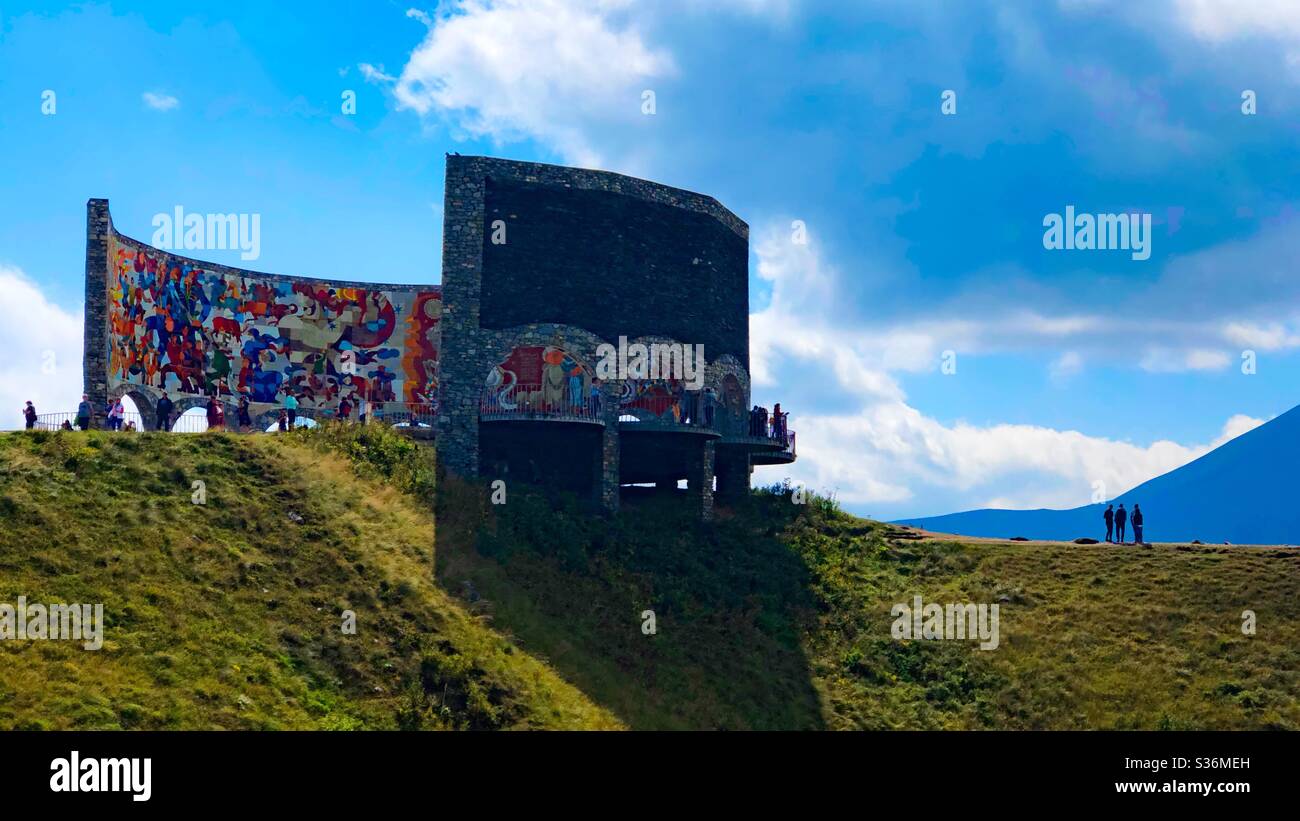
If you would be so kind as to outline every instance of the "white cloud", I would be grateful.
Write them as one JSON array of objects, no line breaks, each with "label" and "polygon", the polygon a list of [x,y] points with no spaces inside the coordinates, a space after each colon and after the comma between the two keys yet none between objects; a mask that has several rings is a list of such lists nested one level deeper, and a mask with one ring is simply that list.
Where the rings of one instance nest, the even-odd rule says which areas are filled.
[{"label": "white cloud", "polygon": [[142,96],[144,103],[150,108],[159,111],[169,111],[179,107],[179,100],[175,97],[170,95],[152,92],[145,92]]},{"label": "white cloud", "polygon": [[1292,0],[1176,0],[1175,6],[1179,21],[1195,35],[1203,39],[1216,42],[1244,36],[1261,36],[1300,39],[1300,5]]},{"label": "white cloud", "polygon": [[[791,428],[797,430],[800,459],[792,473],[812,488],[836,490],[839,499],[852,504],[885,504],[911,500],[915,486],[955,492],[968,499],[982,499],[954,509],[987,506],[1021,509],[1042,507],[1069,508],[1090,503],[1096,482],[1102,482],[1105,494],[1112,497],[1193,460],[1264,422],[1240,414],[1230,418],[1212,443],[1185,445],[1162,439],[1147,446],[1039,426],[1002,424],[983,427],[962,423],[946,426],[899,401],[869,404],[858,414],[791,417]],[[1023,488],[1015,487],[1017,480],[1028,473],[1033,477]]]},{"label": "white cloud", "polygon": [[1236,414],[1226,422],[1220,434],[1210,445],[1211,450],[1263,424],[1269,420],[1256,419],[1243,414]]},{"label": "white cloud", "polygon": [[6,321],[0,324],[0,348],[6,352],[0,363],[0,428],[10,429],[22,427],[21,410],[27,400],[33,401],[40,413],[75,412],[82,392],[82,319],[80,313],[71,313],[48,300],[39,288],[19,269],[0,264],[0,293],[4,294]]},{"label": "white cloud", "polygon": [[1053,382],[1062,383],[1081,371],[1083,367],[1083,358],[1077,351],[1066,351],[1053,361],[1049,369],[1049,375]]},{"label": "white cloud", "polygon": [[623,17],[629,3],[612,0],[459,0],[433,17],[413,9],[408,15],[424,23],[429,31],[396,78],[362,65],[368,79],[391,83],[399,107],[444,120],[465,136],[490,138],[502,142],[534,138],[556,149],[571,163],[598,165],[600,158],[590,135],[596,124],[642,119],[641,92],[676,71],[670,54],[647,46],[642,33]]},{"label": "white cloud", "polygon": [[1160,347],[1152,347],[1145,352],[1139,363],[1139,367],[1146,371],[1156,373],[1177,373],[1189,371],[1198,371],[1219,370],[1228,366],[1233,359],[1226,353],[1219,350],[1204,349],[1176,350]]},{"label": "white cloud", "polygon": [[397,78],[386,73],[382,65],[377,67],[367,63],[361,63],[358,67],[367,82],[386,83],[393,83],[397,81]]},{"label": "white cloud", "polygon": [[[1142,330],[1154,338],[1180,330],[1182,325],[1074,315],[1049,316],[1019,308],[1004,314],[976,312],[976,319],[925,319],[900,326],[873,328],[859,317],[837,317],[835,295],[842,284],[839,271],[820,256],[815,237],[806,245],[794,245],[783,222],[754,233],[759,276],[773,288],[769,305],[751,315],[751,371],[755,387],[788,386],[787,373],[824,387],[817,399],[847,398],[854,409],[831,413],[793,411],[789,425],[798,433],[799,460],[782,474],[855,505],[890,505],[942,498],[928,514],[981,506],[1069,508],[1089,503],[1098,480],[1111,497],[1190,461],[1263,422],[1240,414],[1229,419],[1213,442],[1186,444],[1163,440],[1144,445],[1036,425],[943,423],[910,406],[892,372],[934,369],[944,348],[972,351],[1060,346],[1104,334],[1126,340]],[[1174,371],[1216,369],[1228,365],[1229,355],[1213,349],[1151,347],[1138,364],[1150,370]],[[1082,370],[1086,357],[1069,347],[1052,363],[1049,374],[1061,380]],[[1237,333],[1262,332],[1256,326],[1242,324]],[[1261,326],[1269,340],[1277,336],[1272,326]],[[1126,359],[1132,343],[1123,347]]]},{"label": "white cloud", "polygon": [[1282,322],[1255,323],[1244,322],[1228,322],[1223,329],[1223,336],[1231,343],[1247,349],[1273,351],[1288,348],[1300,347],[1300,334],[1293,332]]}]

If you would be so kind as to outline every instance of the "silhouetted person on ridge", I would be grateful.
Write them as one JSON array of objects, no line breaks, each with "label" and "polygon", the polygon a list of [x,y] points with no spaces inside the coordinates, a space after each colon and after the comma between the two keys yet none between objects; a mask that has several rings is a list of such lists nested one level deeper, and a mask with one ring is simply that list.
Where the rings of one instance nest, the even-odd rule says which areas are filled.
[{"label": "silhouetted person on ridge", "polygon": [[1108,506],[1103,515],[1106,527],[1106,535],[1105,540],[1108,542],[1113,542],[1113,531],[1115,515],[1113,505]]},{"label": "silhouetted person on ridge", "polygon": [[1117,540],[1120,545],[1125,544],[1125,528],[1128,515],[1123,504],[1120,504],[1118,511],[1116,512]]},{"label": "silhouetted person on ridge", "polygon": [[31,400],[27,401],[23,411],[25,422],[25,430],[31,430],[34,428],[37,421],[38,414]]},{"label": "silhouetted person on ridge", "polygon": [[1135,503],[1131,518],[1133,527],[1134,537],[1134,543],[1137,545],[1144,544],[1143,529],[1143,516],[1141,511],[1139,505]]}]

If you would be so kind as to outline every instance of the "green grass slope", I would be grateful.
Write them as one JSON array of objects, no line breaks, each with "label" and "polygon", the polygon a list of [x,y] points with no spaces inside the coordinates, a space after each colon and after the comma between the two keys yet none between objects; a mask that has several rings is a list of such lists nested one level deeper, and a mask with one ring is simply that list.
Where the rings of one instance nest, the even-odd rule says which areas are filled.
[{"label": "green grass slope", "polygon": [[[509,631],[592,697],[636,728],[1091,729],[1300,728],[1300,551],[1191,546],[1133,547],[919,541],[897,538],[892,527],[847,516],[825,498],[795,506],[787,487],[760,491],[710,525],[692,521],[687,502],[653,498],[630,504],[613,520],[593,519],[576,502],[514,492],[501,507],[486,504],[487,492],[448,483],[440,511],[438,578],[452,592],[470,582],[501,629]],[[905,641],[891,637],[891,607],[917,596],[934,603],[998,603],[1001,645],[982,652],[973,641]],[[658,632],[644,635],[639,614],[654,610]],[[1246,609],[1255,613],[1255,634],[1241,631]]]},{"label": "green grass slope", "polygon": [[[484,487],[448,480],[435,489],[434,450],[380,428],[326,427],[273,436],[0,435],[0,603],[24,594],[32,601],[105,602],[108,644],[97,654],[63,642],[0,642],[0,727],[585,727],[773,729],[1193,729],[1300,729],[1300,551],[1188,545],[1132,547],[909,540],[883,525],[846,515],[826,498],[795,505],[787,488],[762,490],[703,524],[680,497],[629,498],[618,517],[597,517],[579,500],[508,486],[505,505],[492,505]],[[892,638],[890,607],[918,595],[931,603],[998,603],[1001,646],[982,652],[973,641],[905,641]],[[358,635],[338,630],[343,609],[357,611]],[[189,501],[194,480],[207,482],[207,506]],[[1245,610],[1256,616],[1253,636],[1241,630]],[[643,612],[654,611],[656,631],[643,632]]]},{"label": "green grass slope", "polygon": [[[373,453],[392,458],[395,469],[360,476],[344,456],[327,454],[292,437],[88,433],[0,434],[0,603],[104,603],[105,646],[94,652],[68,641],[0,641],[0,729],[125,728],[334,729],[393,728],[615,728],[621,723],[436,585],[432,571],[434,532],[429,475],[407,470],[414,446],[392,435],[381,437]],[[356,635],[342,632],[344,610],[356,613]],[[206,505],[192,503],[195,481],[206,483]]]}]

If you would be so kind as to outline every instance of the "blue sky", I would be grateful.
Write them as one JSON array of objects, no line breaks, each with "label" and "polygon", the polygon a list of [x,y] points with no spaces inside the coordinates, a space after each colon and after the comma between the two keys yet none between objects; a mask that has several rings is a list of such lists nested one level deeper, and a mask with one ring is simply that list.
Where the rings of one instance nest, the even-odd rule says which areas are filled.
[{"label": "blue sky", "polygon": [[[791,0],[500,2],[270,4],[219,2],[4,6],[0,11],[0,292],[7,318],[0,339],[13,354],[0,371],[1,409],[31,397],[50,410],[78,394],[85,199],[108,196],[118,230],[148,241],[153,214],[172,210],[261,214],[261,258],[241,264],[237,252],[203,252],[214,261],[286,273],[405,283],[439,280],[443,152],[481,153],[618,170],[713,195],[751,224],[751,328],[756,401],[790,409],[802,456],[794,468],[760,468],[758,481],[790,477],[836,494],[854,511],[893,519],[984,506],[1070,506],[1088,502],[1098,481],[1112,496],[1300,403],[1300,279],[1296,275],[1300,109],[1300,6],[1210,0],[899,3],[838,3]],[[1151,259],[1134,261],[1127,252],[1044,250],[1042,219],[1071,205],[1085,213],[1151,213]],[[1243,90],[1255,92],[1257,114],[1242,114]],[[943,91],[956,92],[956,114],[941,113]],[[1240,372],[1244,350],[1255,352],[1257,373]],[[792,221],[807,225],[808,243],[792,242]],[[356,114],[342,113],[341,94],[356,92]],[[44,90],[55,92],[56,113],[41,113]],[[643,91],[655,92],[655,113],[642,113]],[[955,354],[956,373],[941,369],[945,351]],[[42,371],[50,350],[59,367]]]}]

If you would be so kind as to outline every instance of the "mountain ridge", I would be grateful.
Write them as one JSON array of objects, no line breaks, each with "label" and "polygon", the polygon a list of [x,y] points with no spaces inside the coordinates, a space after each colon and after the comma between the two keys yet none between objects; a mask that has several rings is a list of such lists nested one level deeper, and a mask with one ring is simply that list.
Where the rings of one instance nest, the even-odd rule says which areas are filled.
[{"label": "mountain ridge", "polygon": [[[1107,502],[1066,509],[1012,510],[985,508],[935,516],[899,519],[894,522],[931,531],[983,537],[1068,540],[1080,537],[1104,538],[1103,512],[1107,504],[1142,505],[1145,522],[1144,540],[1167,542],[1228,542],[1236,544],[1292,544],[1300,542],[1300,507],[1287,489],[1287,468],[1300,462],[1300,406],[1295,407],[1180,467],[1142,483]],[[1125,536],[1132,538],[1131,524]]]}]

